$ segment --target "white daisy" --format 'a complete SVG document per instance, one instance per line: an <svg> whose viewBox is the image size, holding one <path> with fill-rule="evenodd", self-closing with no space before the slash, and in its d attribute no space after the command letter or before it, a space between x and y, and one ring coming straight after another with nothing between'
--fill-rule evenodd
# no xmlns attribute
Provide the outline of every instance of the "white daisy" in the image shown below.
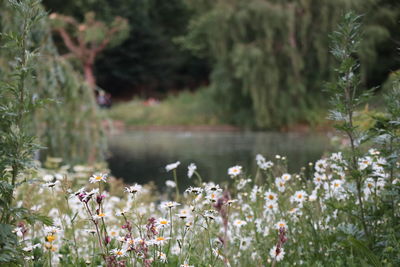
<svg viewBox="0 0 400 267"><path fill-rule="evenodd" d="M278 246L273 246L275 247L271 248L269 255L270 255L272 259L277 261L278 262L282 260L285 254L285 252L283 248L282 247L278 248L276 247Z"/></svg>
<svg viewBox="0 0 400 267"><path fill-rule="evenodd" d="M175 169L180 165L180 161L177 161L177 162L169 164L165 167L166 171L168 172Z"/></svg>
<svg viewBox="0 0 400 267"><path fill-rule="evenodd" d="M99 174L94 174L89 178L89 182L91 183L102 182L100 181L107 182L107 174L101 173L97 173Z"/></svg>
<svg viewBox="0 0 400 267"><path fill-rule="evenodd" d="M242 172L242 166L241 166L238 165L234 166L228 169L228 175L232 177L230 178L233 178L241 174Z"/></svg>
<svg viewBox="0 0 400 267"><path fill-rule="evenodd" d="M193 163L191 163L188 167L188 171L187 176L188 174L188 178L191 178L196 170L197 168L197 166Z"/></svg>

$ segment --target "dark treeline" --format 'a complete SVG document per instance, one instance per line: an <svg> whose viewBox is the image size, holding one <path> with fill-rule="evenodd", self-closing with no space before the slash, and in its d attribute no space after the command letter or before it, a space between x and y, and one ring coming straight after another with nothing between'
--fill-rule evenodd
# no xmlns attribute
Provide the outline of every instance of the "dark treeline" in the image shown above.
<svg viewBox="0 0 400 267"><path fill-rule="evenodd" d="M97 0L93 1L79 0L70 1L56 0L44 0L43 3L50 12L56 12L75 17L79 20L83 20L85 12L94 11L98 20L109 22L118 16L128 19L130 26L130 35L121 45L105 51L97 60L95 70L99 86L112 93L114 97L130 97L135 94L145 97L164 94L169 90L177 90L187 88L195 88L202 84L207 83L209 68L205 60L194 56L191 52L182 50L179 45L174 42L174 38L184 35L192 13L182 0L171 0L167 1L159 0ZM58 44L62 47L61 40Z"/></svg>
<svg viewBox="0 0 400 267"><path fill-rule="evenodd" d="M47 9L82 19L85 12L94 11L99 20L110 21L117 15L128 19L131 27L129 38L120 45L105 51L96 62L96 74L99 86L109 91L116 97L139 95L145 97L161 95L171 91L208 85L227 122L259 128L277 127L295 122L312 120L318 110L327 106L322 90L326 81L330 81L336 64L329 52L329 35L335 28L341 15L350 10L363 15L364 31L363 41L357 56L360 61L363 87L368 88L383 85L390 73L400 68L397 49L400 45L400 2L396 0L286 0L282 1L272 0L116 0L77 1L44 0Z"/></svg>

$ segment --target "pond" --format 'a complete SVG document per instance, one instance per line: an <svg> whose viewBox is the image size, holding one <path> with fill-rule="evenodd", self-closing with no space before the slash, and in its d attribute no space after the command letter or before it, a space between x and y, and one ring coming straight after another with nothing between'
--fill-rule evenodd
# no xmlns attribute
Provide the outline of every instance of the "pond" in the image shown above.
<svg viewBox="0 0 400 267"><path fill-rule="evenodd" d="M110 136L109 142L110 154L108 161L111 171L114 176L123 178L125 182L143 184L154 180L158 188L165 188L165 180L173 180L172 173L166 173L165 165L178 161L182 162L178 169L178 179L183 189L192 183L187 177L187 166L192 162L197 165L198 171L205 181L214 181L220 183L228 180L227 169L235 165L242 165L247 173L254 175L256 170L255 156L259 153L265 156L269 160L275 160L275 155L287 156L289 172L297 172L302 167L311 162L318 160L329 148L329 137L325 134L284 133L274 132L187 132L165 131L133 131Z"/></svg>

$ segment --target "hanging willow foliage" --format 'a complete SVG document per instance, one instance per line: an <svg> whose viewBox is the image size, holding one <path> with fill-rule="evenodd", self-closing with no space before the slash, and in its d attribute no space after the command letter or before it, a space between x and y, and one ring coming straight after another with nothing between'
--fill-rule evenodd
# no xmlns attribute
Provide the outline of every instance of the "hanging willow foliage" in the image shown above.
<svg viewBox="0 0 400 267"><path fill-rule="evenodd" d="M321 90L323 82L331 79L334 63L329 53L329 35L337 24L340 16L348 10L353 9L366 12L376 4L379 0L228 0L186 0L195 13L188 29L188 34L180 40L184 46L202 56L210 58L214 64L211 76L211 87L215 91L218 102L226 113L234 114L232 122L262 128L282 126L306 118L319 106L324 105ZM371 53L375 52L373 45L377 38L371 38L371 44L367 43L364 48ZM384 29L375 26L379 38L386 35ZM361 57L361 61L374 61L366 53Z"/></svg>
<svg viewBox="0 0 400 267"><path fill-rule="evenodd" d="M39 139L41 143L47 149L41 150L41 158L52 157L61 157L65 162L72 163L94 162L103 159L103 153L105 149L105 138L98 109L92 92L84 81L82 77L73 70L70 64L60 57L52 40L48 20L44 18L41 23L30 32L30 46L38 51L39 55L36 59L34 73L35 79L31 79L27 87L31 90L32 102L37 98L50 100L44 109L38 110L32 115L32 131ZM12 29L17 30L21 23L20 19L9 6L7 1L0 1L0 14L1 20L0 28L1 32L7 32ZM0 79L5 79L10 64L13 64L6 49L0 49ZM7 101L6 98L0 101Z"/></svg>

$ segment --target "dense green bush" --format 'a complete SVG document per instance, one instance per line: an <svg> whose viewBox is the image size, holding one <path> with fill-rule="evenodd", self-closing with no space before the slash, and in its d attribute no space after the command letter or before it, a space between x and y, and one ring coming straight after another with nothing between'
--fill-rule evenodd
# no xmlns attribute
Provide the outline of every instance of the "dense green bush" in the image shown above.
<svg viewBox="0 0 400 267"><path fill-rule="evenodd" d="M365 15L365 25L364 38L357 55L362 63L362 86L379 85L385 81L389 72L399 66L398 57L395 51L396 42L399 38L398 23L400 16L400 4L396 1L368 0L350 0L332 1L328 0L284 1L242 0L228 1L187 1L195 12L191 18L187 34L181 41L185 47L210 60L212 65L211 86L215 92L216 101L230 116L231 121L238 124L265 128L276 127L300 121L310 121L310 111L316 110L318 106L327 107L322 94L323 82L332 80L335 62L329 53L328 33L332 31L342 14L351 9Z"/></svg>

